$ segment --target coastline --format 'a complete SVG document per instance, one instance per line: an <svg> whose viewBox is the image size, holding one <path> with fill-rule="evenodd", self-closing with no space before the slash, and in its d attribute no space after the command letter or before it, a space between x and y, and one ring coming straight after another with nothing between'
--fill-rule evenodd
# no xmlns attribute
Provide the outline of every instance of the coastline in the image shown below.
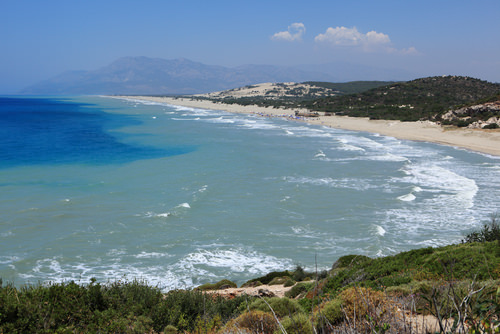
<svg viewBox="0 0 500 334"><path fill-rule="evenodd" d="M341 129L376 133L401 139L436 143L465 149L495 156L500 156L500 130L490 130L459 128L446 128L430 121L414 122L403 122L391 120L372 120L365 118L342 116L324 116L295 119L294 110L288 109L280 109L260 107L255 105L247 106L232 104L217 103L206 100L198 100L190 98L155 97L149 96L113 96L117 98L123 98L162 103L180 106L205 109L220 110L233 113L254 114L269 117L282 117L305 122L309 124Z"/></svg>

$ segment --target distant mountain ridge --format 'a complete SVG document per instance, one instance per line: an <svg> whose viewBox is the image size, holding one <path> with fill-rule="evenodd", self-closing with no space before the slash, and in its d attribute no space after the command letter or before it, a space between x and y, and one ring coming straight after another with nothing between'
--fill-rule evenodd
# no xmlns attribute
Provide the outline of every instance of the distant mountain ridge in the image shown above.
<svg viewBox="0 0 500 334"><path fill-rule="evenodd" d="M214 92L264 82L275 82L330 81L334 79L331 75L318 72L302 70L290 67L266 65L245 65L232 68L214 65L208 65L182 58L170 60L145 57L123 57L104 67L91 71L70 71L23 89L21 94L153 94L171 95L176 94L192 94Z"/></svg>

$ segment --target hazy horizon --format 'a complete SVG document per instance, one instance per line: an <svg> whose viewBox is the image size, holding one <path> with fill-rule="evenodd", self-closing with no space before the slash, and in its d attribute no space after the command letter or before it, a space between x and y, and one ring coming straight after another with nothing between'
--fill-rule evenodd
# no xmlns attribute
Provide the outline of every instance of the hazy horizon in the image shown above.
<svg viewBox="0 0 500 334"><path fill-rule="evenodd" d="M14 93L25 87L68 71L99 69L124 56L141 56L166 59L186 58L203 64L231 67L248 64L260 64L290 66L323 64L343 62L361 66L386 69L391 73L414 73L414 78L438 75L465 75L493 82L500 82L500 44L498 40L500 4L497 0L485 0L472 3L467 1L424 1L412 3L393 0L379 3L367 0L339 3L323 1L274 1L270 3L259 0L249 3L229 1L206 2L196 1L171 2L153 1L139 4L131 1L89 1L76 3L59 0L46 3L30 1L3 3L0 15L0 33L3 51L0 55L0 94ZM389 77L380 80L393 80Z"/></svg>

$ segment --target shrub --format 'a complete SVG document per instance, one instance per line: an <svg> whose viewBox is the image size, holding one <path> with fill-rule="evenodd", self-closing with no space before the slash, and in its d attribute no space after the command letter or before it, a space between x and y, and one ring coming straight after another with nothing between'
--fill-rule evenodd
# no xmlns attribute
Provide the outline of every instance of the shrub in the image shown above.
<svg viewBox="0 0 500 334"><path fill-rule="evenodd" d="M491 123L489 124L488 124L482 127L484 129L496 129L500 127L497 123Z"/></svg>
<svg viewBox="0 0 500 334"><path fill-rule="evenodd" d="M500 226L498 222L499 217L499 213L495 213L490 215L490 223L484 224L481 230L472 232L466 235L462 241L463 243L478 242L484 242L495 241L500 240Z"/></svg>
<svg viewBox="0 0 500 334"><path fill-rule="evenodd" d="M325 303L322 309L322 314L326 319L329 323L334 325L340 323L344 318L344 313L342 309L342 301L340 298L336 298L326 303Z"/></svg>
<svg viewBox="0 0 500 334"><path fill-rule="evenodd" d="M284 282L284 287L290 287L294 285L295 285L296 282L293 279L289 278Z"/></svg>
<svg viewBox="0 0 500 334"><path fill-rule="evenodd" d="M362 255L348 255L340 257L334 264L333 263L332 269L348 267L353 265L357 265L362 264L371 260L370 258Z"/></svg>
<svg viewBox="0 0 500 334"><path fill-rule="evenodd" d="M222 288L228 288L226 287L235 288L237 287L236 283L226 279L224 279L216 283L206 283L196 288L199 290L218 290Z"/></svg>
<svg viewBox="0 0 500 334"><path fill-rule="evenodd" d="M178 333L178 329L175 326L171 325L167 325L164 329L164 331L163 329L164 334L176 334Z"/></svg>
<svg viewBox="0 0 500 334"><path fill-rule="evenodd" d="M409 283L396 286L386 288L386 292L396 295L401 295L406 296L414 294L426 294L430 292L432 288L431 281L413 281Z"/></svg>
<svg viewBox="0 0 500 334"><path fill-rule="evenodd" d="M228 322L224 328L222 332L227 333L242 332L241 329L247 330L248 332L253 333L272 334L277 328L277 323L273 315L269 313L256 310L257 311L249 311L242 314L235 319Z"/></svg>
<svg viewBox="0 0 500 334"><path fill-rule="evenodd" d="M311 322L308 316L304 313L300 313L292 316L288 316L282 319L281 323L287 333L292 334L313 334L313 327ZM281 333L281 331L275 331L275 333Z"/></svg>
<svg viewBox="0 0 500 334"><path fill-rule="evenodd" d="M303 312L298 302L298 301L287 298L272 297L272 298L257 299L251 302L248 306L249 310L257 310L265 312L271 312L270 307L279 318L292 315L298 313Z"/></svg>
<svg viewBox="0 0 500 334"><path fill-rule="evenodd" d="M307 275L307 274L301 266L297 266L295 270L292 275L292 278L296 281L303 281Z"/></svg>
<svg viewBox="0 0 500 334"><path fill-rule="evenodd" d="M294 286L290 290L285 293L285 296L289 298L296 298L300 295L307 292L308 291L313 287L313 284L311 283L299 283Z"/></svg>
<svg viewBox="0 0 500 334"><path fill-rule="evenodd" d="M257 282L257 281L263 284L268 284L276 277L281 277L286 276L290 277L291 275L289 271L284 271L280 272L273 272L269 273L262 277L256 278L248 281L243 285L241 286L249 286L250 283Z"/></svg>
<svg viewBox="0 0 500 334"><path fill-rule="evenodd" d="M283 285L286 281L290 280L290 278L289 276L286 276L282 277L276 277L272 279L269 283L269 285Z"/></svg>
<svg viewBox="0 0 500 334"><path fill-rule="evenodd" d="M379 327L383 325L385 320L388 319L394 318L395 305L380 291L376 291L370 288L356 287L352 287L343 291L340 295L340 299L342 300L343 312L345 313L345 317L351 321L356 321L359 325L360 328Z"/></svg>
<svg viewBox="0 0 500 334"><path fill-rule="evenodd" d="M154 329L159 332L169 324L175 326L181 331L191 331L195 328L200 317L209 322L213 322L217 317L223 323L239 314L238 307L247 299L242 296L229 300L219 296L207 294L200 291L190 291L176 290L168 293L164 296L162 301L153 311L151 316L154 321Z"/></svg>

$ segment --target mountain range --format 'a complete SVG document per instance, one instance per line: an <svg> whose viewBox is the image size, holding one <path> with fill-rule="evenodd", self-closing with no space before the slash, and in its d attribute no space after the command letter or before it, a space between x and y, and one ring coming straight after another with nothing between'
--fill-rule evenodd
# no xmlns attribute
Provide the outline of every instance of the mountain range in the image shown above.
<svg viewBox="0 0 500 334"><path fill-rule="evenodd" d="M364 74L366 80L371 79L375 76L387 76L387 72L373 68L369 69L349 64L332 64L289 67L269 65L244 65L236 67L228 67L213 65L208 65L182 58L170 60L145 57L124 57L118 59L110 64L96 70L86 71L70 71L28 87L18 93L23 94L50 94L59 95L82 94L139 94L160 95L193 94L206 93L225 90L237 87L267 82L275 83L281 82L328 81L343 81L354 80ZM396 77L411 76L407 73L393 73Z"/></svg>
<svg viewBox="0 0 500 334"><path fill-rule="evenodd" d="M88 71L70 71L23 89L20 93L25 94L166 94L192 94L213 92L263 82L280 82L313 80L328 81L334 78L330 75L287 67L266 65L245 65L232 68L222 66L208 65L182 58L171 60L143 57L123 57L106 66L96 70Z"/></svg>

